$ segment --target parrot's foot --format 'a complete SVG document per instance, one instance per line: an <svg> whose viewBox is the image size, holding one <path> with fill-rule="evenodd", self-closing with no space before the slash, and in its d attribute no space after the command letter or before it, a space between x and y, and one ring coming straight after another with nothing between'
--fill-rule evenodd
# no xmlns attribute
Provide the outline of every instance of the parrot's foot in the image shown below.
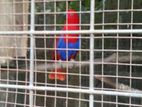
<svg viewBox="0 0 142 107"><path fill-rule="evenodd" d="M73 67L75 63L74 64L75 60L74 59L70 59L70 67Z"/></svg>
<svg viewBox="0 0 142 107"><path fill-rule="evenodd" d="M75 60L74 59L70 59L71 62L75 62Z"/></svg>
<svg viewBox="0 0 142 107"><path fill-rule="evenodd" d="M58 60L59 63L62 64L62 60Z"/></svg>
<svg viewBox="0 0 142 107"><path fill-rule="evenodd" d="M48 76L50 80L55 80L56 79L62 81L64 81L66 78L65 71L62 69L58 69L56 70L50 71L53 72L48 75Z"/></svg>

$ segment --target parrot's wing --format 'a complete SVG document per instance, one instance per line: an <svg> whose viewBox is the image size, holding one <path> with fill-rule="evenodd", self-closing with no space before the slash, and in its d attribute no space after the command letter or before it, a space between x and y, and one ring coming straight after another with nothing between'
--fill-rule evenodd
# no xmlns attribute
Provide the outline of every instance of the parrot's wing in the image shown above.
<svg viewBox="0 0 142 107"><path fill-rule="evenodd" d="M71 59L75 59L76 56L78 52L78 50L80 47L80 38L74 43L70 43L69 41L68 45L69 51L68 49L68 53L69 61Z"/></svg>
<svg viewBox="0 0 142 107"><path fill-rule="evenodd" d="M58 45L61 45L61 40L60 42L61 36L57 36L55 39L54 44L54 52L52 54L52 60L60 60L61 59L59 54L57 53L58 47Z"/></svg>
<svg viewBox="0 0 142 107"><path fill-rule="evenodd" d="M62 60L66 60L66 46L67 48L66 44L67 45L65 41L64 42L64 38L65 37L61 36L58 41L57 46L57 54L61 55L60 56L61 61Z"/></svg>
<svg viewBox="0 0 142 107"><path fill-rule="evenodd" d="M60 56L62 61L63 60L67 60L74 59L78 51L77 49L79 49L80 42L80 38L75 42L71 43L73 42L68 42L67 44L65 40L64 42L64 37L62 36L59 40L57 46L57 52Z"/></svg>

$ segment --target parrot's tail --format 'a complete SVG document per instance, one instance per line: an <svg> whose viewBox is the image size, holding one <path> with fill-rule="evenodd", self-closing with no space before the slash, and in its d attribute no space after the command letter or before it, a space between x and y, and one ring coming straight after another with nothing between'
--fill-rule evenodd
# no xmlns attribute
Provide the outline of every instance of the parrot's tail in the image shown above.
<svg viewBox="0 0 142 107"><path fill-rule="evenodd" d="M66 79L65 70L61 69L57 69L52 71L51 72L48 76L49 79L52 80L58 79L56 80L64 81Z"/></svg>

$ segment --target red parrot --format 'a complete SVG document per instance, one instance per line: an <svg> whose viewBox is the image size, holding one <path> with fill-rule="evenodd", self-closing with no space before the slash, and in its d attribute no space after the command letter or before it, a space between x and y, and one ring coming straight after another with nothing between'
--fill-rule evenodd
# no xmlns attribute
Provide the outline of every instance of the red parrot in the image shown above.
<svg viewBox="0 0 142 107"><path fill-rule="evenodd" d="M79 34L63 34L59 36L60 37L56 39L56 42L55 51L53 55L53 59L56 60L63 60L63 61L75 59L77 52L78 52L77 49L79 49L80 41ZM79 16L77 12L75 10L71 9L69 11L68 9L66 16L67 14L66 19L66 20L62 30L79 30ZM60 69L53 70L48 76L51 80L55 79L63 81L66 79L65 70L60 68ZM56 72L58 73L55 73Z"/></svg>

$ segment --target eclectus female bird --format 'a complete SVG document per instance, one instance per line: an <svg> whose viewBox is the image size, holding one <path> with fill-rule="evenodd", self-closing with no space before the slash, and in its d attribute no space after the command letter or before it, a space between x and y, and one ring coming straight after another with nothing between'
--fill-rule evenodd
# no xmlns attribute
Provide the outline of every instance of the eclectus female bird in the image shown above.
<svg viewBox="0 0 142 107"><path fill-rule="evenodd" d="M79 34L62 34L64 35L60 35L59 38L56 39L56 44L55 49L56 49L54 53L53 58L55 60L61 60L65 61L67 60L71 60L75 59L76 55L78 51L77 50L79 49L80 41ZM71 9L67 11L66 19L65 24L63 28L63 30L79 30L79 16L77 12L75 10ZM60 68L60 69L53 70L49 75L48 78L54 80L52 79L57 79L63 81L66 79L65 70L64 70ZM55 73L56 72L58 73Z"/></svg>

